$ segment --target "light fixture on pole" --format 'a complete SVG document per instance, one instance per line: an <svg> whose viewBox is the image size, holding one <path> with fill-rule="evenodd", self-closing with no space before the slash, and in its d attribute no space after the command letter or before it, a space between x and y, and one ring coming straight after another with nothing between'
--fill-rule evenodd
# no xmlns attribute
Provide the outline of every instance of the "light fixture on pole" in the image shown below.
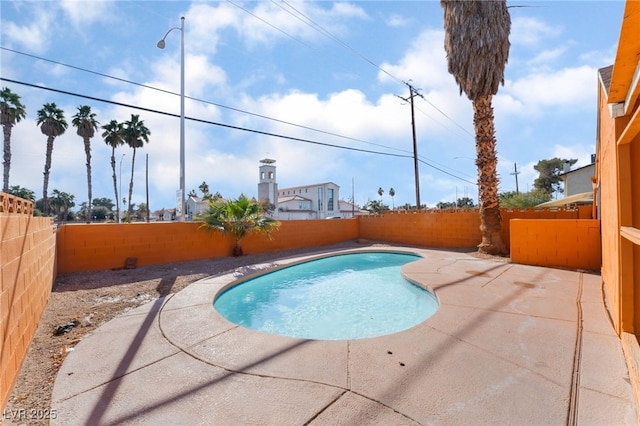
<svg viewBox="0 0 640 426"><path fill-rule="evenodd" d="M185 18L181 17L181 27L173 27L169 29L161 40L157 43L157 47L164 50L165 44L165 39L172 30L180 30L181 34L181 61L180 100L180 188L179 192L180 214L180 221L185 222L185 126L184 103L185 98L184 87L185 72L184 71L184 24Z"/></svg>

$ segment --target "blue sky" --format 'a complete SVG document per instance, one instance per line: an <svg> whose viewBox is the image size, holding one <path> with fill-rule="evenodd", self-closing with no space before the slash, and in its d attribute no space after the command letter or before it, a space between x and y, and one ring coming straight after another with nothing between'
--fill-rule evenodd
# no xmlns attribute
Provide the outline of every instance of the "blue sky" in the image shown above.
<svg viewBox="0 0 640 426"><path fill-rule="evenodd" d="M353 191L357 205L378 198L377 190L395 188L394 205L415 204L410 106L397 96L408 97L408 81L425 97L415 99L421 202L432 208L440 201L451 201L466 194L477 202L476 171L471 102L462 94L447 70L443 41L443 12L438 1L267 2L213 1L1 1L0 74L3 78L179 115L180 30L169 33L164 51L155 47L159 39L185 16L186 96L186 117L323 143L394 155L384 155L303 142L186 120L186 190L196 189L202 181L225 197L257 196L259 159L275 158L279 188L331 181L341 186L340 198L348 199ZM515 190L514 164L518 165L519 190L530 190L537 175L533 167L539 160L557 157L579 159L575 167L586 166L595 150L597 69L613 63L624 7L623 1L538 1L507 2L512 8L511 49L504 82L493 102L495 118L501 192ZM148 153L150 209L174 208L179 181L179 118L2 81L2 85L19 94L27 108L27 118L13 128L10 184L28 187L41 198L46 142L35 122L37 109L52 101L64 110L69 124L79 105L89 104L102 124L139 114L151 132L150 143L136 153L133 203L145 202L145 157ZM75 194L77 205L86 200L86 167L82 141L73 127L55 140L49 188ZM109 148L98 134L92 139L93 197L114 198ZM116 150L117 173L126 194L131 170L132 150L125 146ZM393 203L385 193L384 203Z"/></svg>

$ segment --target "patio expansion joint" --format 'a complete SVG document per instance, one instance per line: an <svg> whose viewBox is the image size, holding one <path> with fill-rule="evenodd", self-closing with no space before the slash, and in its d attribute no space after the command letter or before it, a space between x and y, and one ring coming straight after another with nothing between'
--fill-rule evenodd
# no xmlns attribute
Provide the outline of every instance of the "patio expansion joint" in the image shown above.
<svg viewBox="0 0 640 426"><path fill-rule="evenodd" d="M392 407L367 395L355 391L351 389L350 361L351 353L350 349L351 339L347 343L347 380L346 387L315 380L288 377L244 371L244 370L253 366L251 365L245 366L244 369L232 369L216 363L197 355L188 349L199 345L207 341L213 340L240 327L236 325L228 329L209 337L200 340L184 348L171 341L164 333L162 327L161 316L165 306L163 306L158 315L158 323L162 337L178 351L170 356L182 353L197 361L220 369L224 371L229 375L236 374L259 378L316 384L340 390L340 394L332 401L320 410L304 424L307 425L317 418L320 414L339 401L346 394L351 393L359 396L380 405L409 420L419 424L416 420Z"/></svg>
<svg viewBox="0 0 640 426"><path fill-rule="evenodd" d="M178 349L176 351L168 355L158 358L153 361L141 366L121 374L113 376L108 380L88 388L81 391L60 399L55 402L64 402L72 399L76 397L93 391L120 379L127 376L140 371L155 364L173 357L181 353Z"/></svg>
<svg viewBox="0 0 640 426"><path fill-rule="evenodd" d="M512 264L508 264L508 266L496 276L492 278L485 283L480 286L483 288L496 280L504 274L514 267L514 265Z"/></svg>

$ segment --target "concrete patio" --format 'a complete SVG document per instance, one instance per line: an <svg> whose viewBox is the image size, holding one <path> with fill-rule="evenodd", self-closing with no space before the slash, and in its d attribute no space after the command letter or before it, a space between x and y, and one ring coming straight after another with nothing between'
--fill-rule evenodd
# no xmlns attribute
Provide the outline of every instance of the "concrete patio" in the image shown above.
<svg viewBox="0 0 640 426"><path fill-rule="evenodd" d="M621 345L609 322L602 300L600 275L595 274L506 263L456 252L411 248L387 247L374 250L410 251L425 258L402 267L407 278L434 291L441 305L436 314L426 321L406 331L382 337L345 341L316 341L275 336L239 327L222 318L211 306L216 293L233 281L266 268L284 265L314 256L289 258L204 279L171 296L150 303L111 320L81 341L65 360L55 383L51 407L58 413L52 424L94 424L324 425L538 424L542 425L569 424L593 425L638 424L635 404Z"/></svg>

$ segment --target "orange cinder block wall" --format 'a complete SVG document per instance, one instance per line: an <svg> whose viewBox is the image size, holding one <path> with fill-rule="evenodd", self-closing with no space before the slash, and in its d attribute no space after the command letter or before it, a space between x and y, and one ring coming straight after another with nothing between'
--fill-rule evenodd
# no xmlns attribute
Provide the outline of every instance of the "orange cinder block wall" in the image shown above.
<svg viewBox="0 0 640 426"><path fill-rule="evenodd" d="M61 225L58 231L58 273L82 271L91 271L124 268L127 258L135 257L137 266L177 262L228 256L232 253L234 242L232 238L218 231L201 228L201 224L196 222L158 222L154 223ZM260 234L252 234L247 236L240 242L245 254L327 245L357 238L358 232L358 222L354 218L344 220L324 220L282 221L278 230L273 232L272 239Z"/></svg>
<svg viewBox="0 0 640 426"><path fill-rule="evenodd" d="M601 265L600 220L583 220L557 219L541 220L513 219L511 223L511 261L515 263L551 267L562 267L576 269L599 270Z"/></svg>
<svg viewBox="0 0 640 426"><path fill-rule="evenodd" d="M27 201L19 199L4 193L0 193L0 351L0 408L5 406L18 375L50 295L55 274L55 230L50 218L32 217L33 205Z"/></svg>

